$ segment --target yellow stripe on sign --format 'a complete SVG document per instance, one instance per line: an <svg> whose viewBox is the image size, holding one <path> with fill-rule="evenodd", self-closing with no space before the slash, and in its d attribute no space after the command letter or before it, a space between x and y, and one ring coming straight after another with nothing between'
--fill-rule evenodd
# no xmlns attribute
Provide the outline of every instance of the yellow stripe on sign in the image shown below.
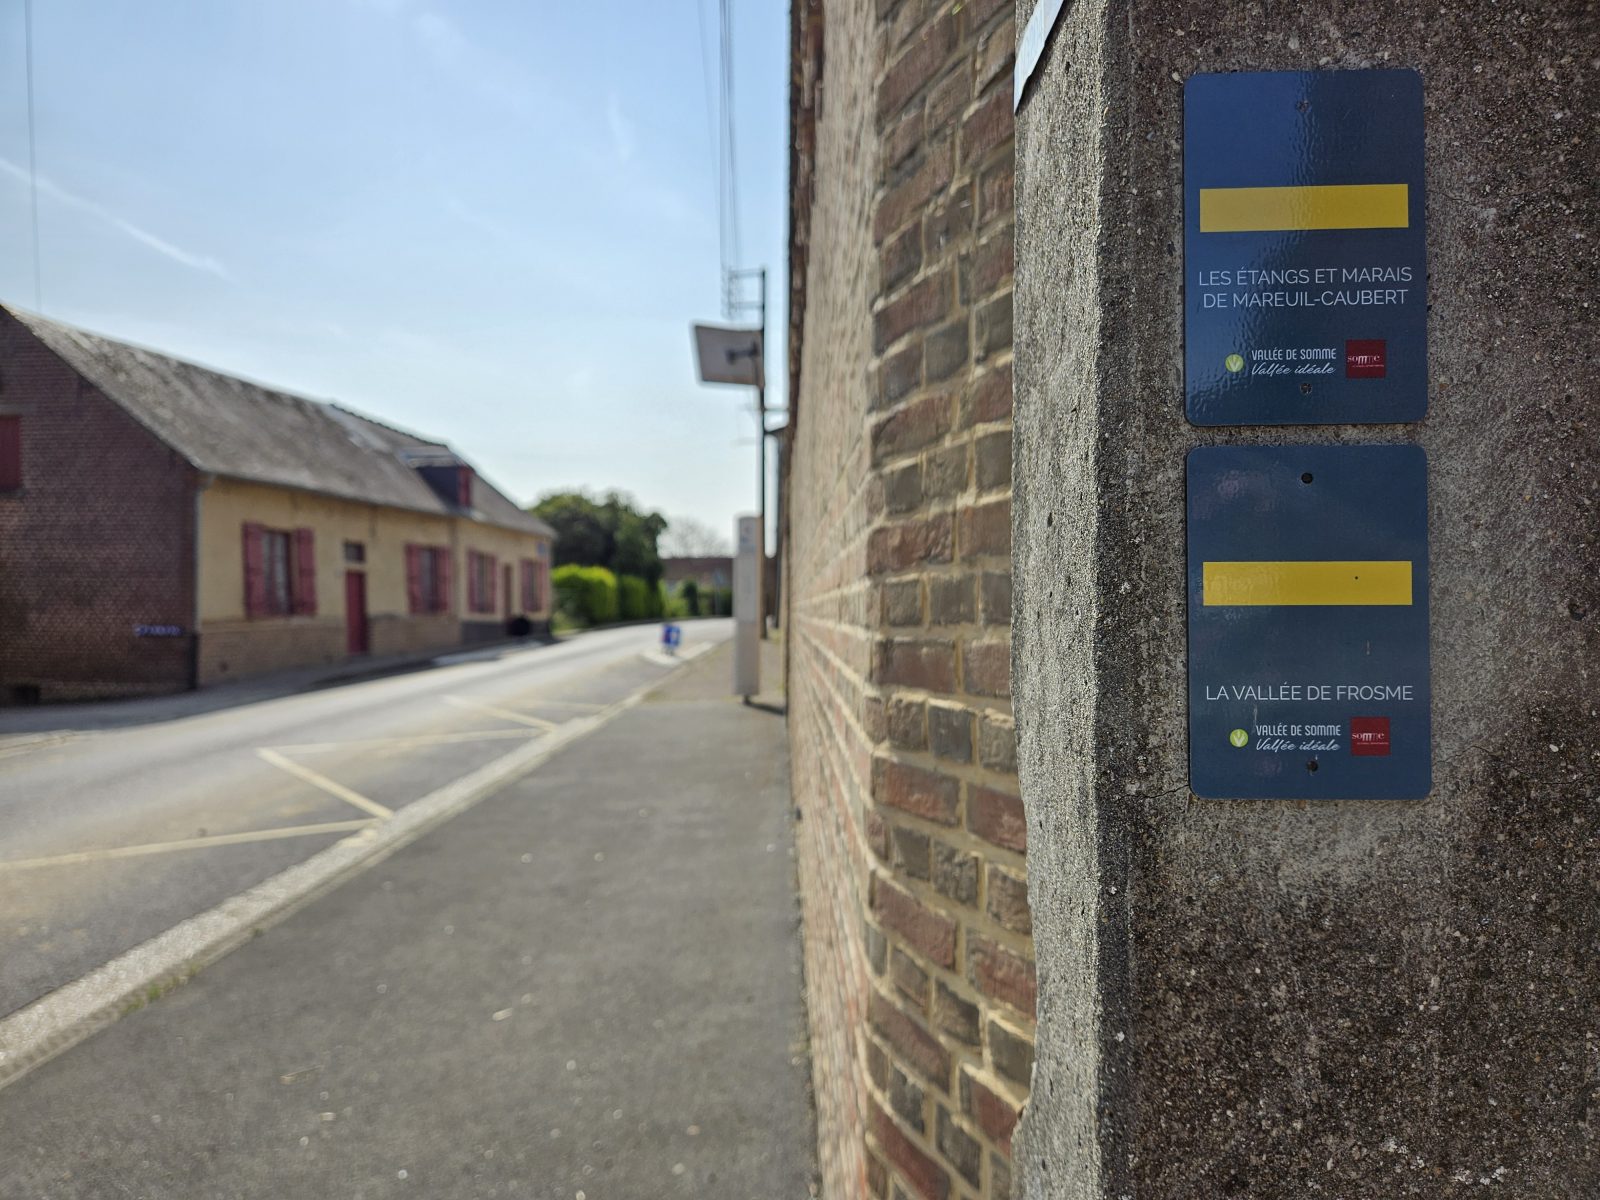
<svg viewBox="0 0 1600 1200"><path fill-rule="evenodd" d="M1413 602L1413 564L1409 561L1257 561L1253 562L1204 562L1202 576L1203 606L1410 606Z"/></svg>
<svg viewBox="0 0 1600 1200"><path fill-rule="evenodd" d="M1200 229L1202 233L1383 228L1406 228L1409 224L1409 200L1407 184L1341 185L1229 188L1200 188Z"/></svg>

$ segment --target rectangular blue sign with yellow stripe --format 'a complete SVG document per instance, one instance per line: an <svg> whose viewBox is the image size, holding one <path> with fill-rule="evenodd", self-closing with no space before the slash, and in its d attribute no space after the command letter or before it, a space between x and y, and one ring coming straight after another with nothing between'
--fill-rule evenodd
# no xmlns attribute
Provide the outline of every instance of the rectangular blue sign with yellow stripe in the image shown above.
<svg viewBox="0 0 1600 1200"><path fill-rule="evenodd" d="M1426 457L1418 446L1217 446L1194 449L1188 457L1188 558L1190 787L1197 796L1219 799L1420 799L1431 788L1431 740Z"/></svg>
<svg viewBox="0 0 1600 1200"><path fill-rule="evenodd" d="M1196 425L1378 423L1420 421L1427 408L1425 218L1422 79L1414 70L1195 74L1185 88L1185 347L1187 416Z"/></svg>

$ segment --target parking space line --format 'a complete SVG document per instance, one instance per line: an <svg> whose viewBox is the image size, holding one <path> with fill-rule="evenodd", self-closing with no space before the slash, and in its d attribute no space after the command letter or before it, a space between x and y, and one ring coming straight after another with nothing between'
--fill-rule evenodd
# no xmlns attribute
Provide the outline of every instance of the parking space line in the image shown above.
<svg viewBox="0 0 1600 1200"><path fill-rule="evenodd" d="M393 811L314 771L295 762L269 748L257 748L257 755L265 761L362 810L382 819L393 817Z"/></svg>
<svg viewBox="0 0 1600 1200"><path fill-rule="evenodd" d="M177 851L227 845L245 844L316 835L360 831L371 827L378 822L370 818L364 819L199 837L174 841L78 852L35 859L0 861L0 872L56 866L75 865Z"/></svg>
<svg viewBox="0 0 1600 1200"><path fill-rule="evenodd" d="M444 702L458 708L474 711L512 721L543 730L552 731L559 727L558 723L549 721L511 710L470 700L456 695L447 695L443 697Z"/></svg>
<svg viewBox="0 0 1600 1200"><path fill-rule="evenodd" d="M495 740L518 740L536 736L525 729L496 729L453 733L425 734L331 742L280 745L271 748L280 753L295 753L384 746L400 747L448 744Z"/></svg>

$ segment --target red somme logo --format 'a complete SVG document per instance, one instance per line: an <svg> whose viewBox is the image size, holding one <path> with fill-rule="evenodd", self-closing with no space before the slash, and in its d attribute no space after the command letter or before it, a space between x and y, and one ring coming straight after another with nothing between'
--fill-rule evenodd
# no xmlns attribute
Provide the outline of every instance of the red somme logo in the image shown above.
<svg viewBox="0 0 1600 1200"><path fill-rule="evenodd" d="M1390 720L1386 717L1353 717L1351 721L1351 751L1353 756L1389 756L1391 747L1390 732Z"/></svg>
<svg viewBox="0 0 1600 1200"><path fill-rule="evenodd" d="M1386 374L1386 339L1359 339L1346 341L1346 372L1348 378L1384 378Z"/></svg>

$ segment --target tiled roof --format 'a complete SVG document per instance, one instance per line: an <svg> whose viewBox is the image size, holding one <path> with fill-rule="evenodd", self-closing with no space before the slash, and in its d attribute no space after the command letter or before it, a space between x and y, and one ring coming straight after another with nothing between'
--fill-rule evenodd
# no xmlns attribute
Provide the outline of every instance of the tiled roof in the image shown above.
<svg viewBox="0 0 1600 1200"><path fill-rule="evenodd" d="M287 486L337 497L426 512L468 516L493 525L554 536L548 524L519 507L474 470L473 509L469 514L444 501L413 466L466 462L442 442L394 428L334 405L284 392L8 307L6 311L73 369L200 471L242 480Z"/></svg>

